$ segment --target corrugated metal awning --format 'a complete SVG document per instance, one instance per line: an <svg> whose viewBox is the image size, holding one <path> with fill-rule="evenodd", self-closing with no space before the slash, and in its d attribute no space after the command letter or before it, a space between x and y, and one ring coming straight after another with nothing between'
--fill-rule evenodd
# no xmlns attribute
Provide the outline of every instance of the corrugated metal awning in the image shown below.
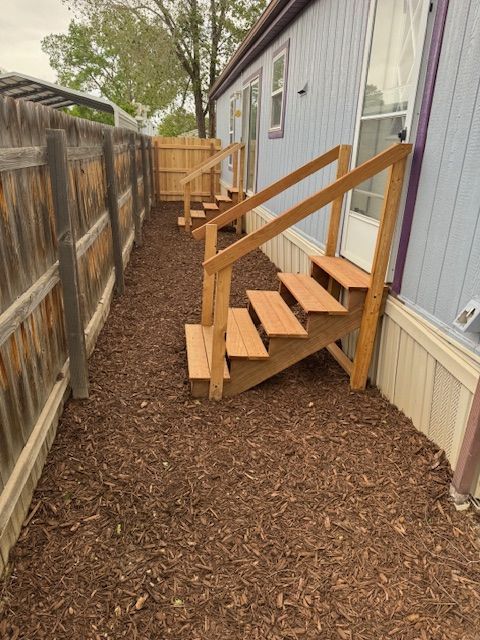
<svg viewBox="0 0 480 640"><path fill-rule="evenodd" d="M122 126L137 131L138 125L135 119L122 109L108 100L32 77L16 72L0 74L0 96L6 96L16 99L20 99L40 104L54 108L61 108L76 105L86 106L101 111L114 114L115 126Z"/></svg>

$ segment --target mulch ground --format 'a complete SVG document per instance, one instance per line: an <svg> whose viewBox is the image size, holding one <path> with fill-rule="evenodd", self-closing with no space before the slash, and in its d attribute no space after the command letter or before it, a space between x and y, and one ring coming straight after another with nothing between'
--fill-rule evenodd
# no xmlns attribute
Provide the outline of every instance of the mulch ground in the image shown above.
<svg viewBox="0 0 480 640"><path fill-rule="evenodd" d="M251 391L219 403L193 400L189 394L183 324L199 321L202 246L176 230L174 205L155 212L145 229L145 247L134 252L126 277L126 295L116 300L91 362L91 398L85 402L69 401L24 528L12 556L11 572L0 591L0 638L91 640L126 638L190 640L365 639L480 639L480 528L475 515L456 512L447 497L450 469L443 455L373 388L363 394L351 393L345 375L326 353L319 353ZM234 275L233 301L245 305L245 288L277 288L275 268L259 251L244 259ZM235 238L225 232L220 240L224 245Z"/></svg>

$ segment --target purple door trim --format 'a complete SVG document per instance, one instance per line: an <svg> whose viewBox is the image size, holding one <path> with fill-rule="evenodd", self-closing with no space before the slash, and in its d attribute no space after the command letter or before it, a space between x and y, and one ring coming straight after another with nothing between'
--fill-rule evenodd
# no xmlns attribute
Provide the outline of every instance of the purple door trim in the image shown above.
<svg viewBox="0 0 480 640"><path fill-rule="evenodd" d="M449 3L449 0L438 0L438 2L432 34L423 95L416 138L415 141L404 213L394 274L392 289L396 294L400 293L404 272L408 247L412 226L414 212L418 190L430 116L445 26Z"/></svg>

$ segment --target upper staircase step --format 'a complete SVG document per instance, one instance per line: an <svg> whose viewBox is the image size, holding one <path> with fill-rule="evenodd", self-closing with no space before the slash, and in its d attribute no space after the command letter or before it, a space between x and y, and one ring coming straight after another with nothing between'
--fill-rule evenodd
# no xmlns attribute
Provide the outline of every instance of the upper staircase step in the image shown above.
<svg viewBox="0 0 480 640"><path fill-rule="evenodd" d="M228 187L227 190L229 193L238 194L239 190L239 188L237 187Z"/></svg>
<svg viewBox="0 0 480 640"><path fill-rule="evenodd" d="M208 202L204 202L202 203L204 211L218 211L219 209L218 205L216 203Z"/></svg>
<svg viewBox="0 0 480 640"><path fill-rule="evenodd" d="M289 291L307 313L325 313L333 315L340 315L347 314L348 310L341 304L313 278L305 274L283 273L279 273L278 277L282 283Z"/></svg>
<svg viewBox="0 0 480 640"><path fill-rule="evenodd" d="M227 353L230 358L246 358L252 360L261 360L269 357L268 353L259 335L248 311L246 308L229 308L226 339L226 347Z"/></svg>
<svg viewBox="0 0 480 640"><path fill-rule="evenodd" d="M185 328L187 351L187 355L189 379L193 381L206 381L210 380L212 345L212 335L213 327L203 327L199 325L186 324ZM225 360L224 369L224 381L230 379L229 371Z"/></svg>
<svg viewBox="0 0 480 640"><path fill-rule="evenodd" d="M231 203L232 201L232 199L227 195L216 195L215 198L216 202Z"/></svg>
<svg viewBox="0 0 480 640"><path fill-rule="evenodd" d="M266 332L269 337L294 338L307 338L308 334L294 315L288 306L277 291L248 290L247 295L252 306Z"/></svg>
<svg viewBox="0 0 480 640"><path fill-rule="evenodd" d="M321 269L329 275L345 289L369 289L371 281L371 276L347 260L341 257L325 256L310 256L310 260Z"/></svg>

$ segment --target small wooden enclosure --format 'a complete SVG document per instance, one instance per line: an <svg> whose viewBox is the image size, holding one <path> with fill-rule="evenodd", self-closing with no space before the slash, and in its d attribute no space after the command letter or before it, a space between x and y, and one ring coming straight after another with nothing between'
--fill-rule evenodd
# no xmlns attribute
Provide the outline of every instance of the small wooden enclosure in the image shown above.
<svg viewBox="0 0 480 640"><path fill-rule="evenodd" d="M79 340L87 354L92 351L97 336L107 316L114 287L120 292L123 287L123 270L134 242L140 243L142 222L151 205L151 167L150 140L124 129L113 128L69 116L62 112L24 101L1 97L0 102L0 575L18 534L49 447L54 438L56 425L71 379L72 359L70 330L66 330L65 298L78 302ZM67 252L74 279L66 280L63 260ZM54 138L61 143L53 149L51 143Z"/></svg>
<svg viewBox="0 0 480 640"><path fill-rule="evenodd" d="M183 199L183 187L178 183L187 173L221 149L221 141L217 139L203 139L191 137L186 138L174 137L153 137L154 159L155 190L161 200L168 201L179 201ZM212 172L201 175L192 182L191 189L191 200L197 202L211 195L211 181L212 175L215 182L215 192L220 192L220 167L215 167Z"/></svg>

